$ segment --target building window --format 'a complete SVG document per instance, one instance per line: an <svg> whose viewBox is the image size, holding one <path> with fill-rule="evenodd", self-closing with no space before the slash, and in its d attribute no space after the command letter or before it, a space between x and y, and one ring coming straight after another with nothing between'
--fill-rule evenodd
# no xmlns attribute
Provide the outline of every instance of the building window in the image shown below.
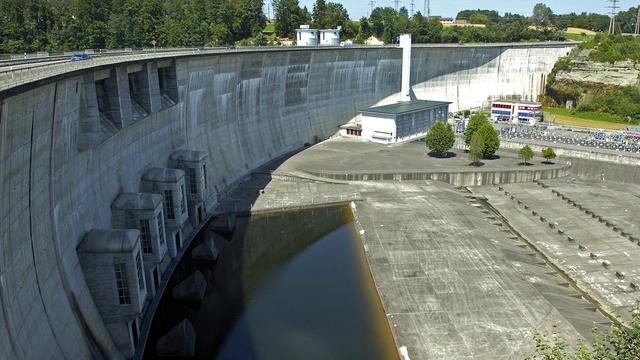
<svg viewBox="0 0 640 360"><path fill-rule="evenodd" d="M195 169L190 167L188 168L187 169L188 173L189 183L190 194L197 194L196 173Z"/></svg>
<svg viewBox="0 0 640 360"><path fill-rule="evenodd" d="M151 254L153 252L150 234L149 220L140 220L139 225L143 253L147 254Z"/></svg>
<svg viewBox="0 0 640 360"><path fill-rule="evenodd" d="M143 267L140 252L136 253L136 258L137 276L140 290L144 290L145 288L143 273Z"/></svg>
<svg viewBox="0 0 640 360"><path fill-rule="evenodd" d="M123 305L131 303L127 276L126 263L115 263L114 266L116 278L116 282L118 294L119 304Z"/></svg>
<svg viewBox="0 0 640 360"><path fill-rule="evenodd" d="M163 245L165 241L164 223L163 220L162 212L159 212L157 216L157 222L159 238L160 244Z"/></svg>
<svg viewBox="0 0 640 360"><path fill-rule="evenodd" d="M173 205L173 200L172 191L170 190L165 190L164 192L164 196L165 210L167 214L167 218L170 219L175 219L175 217Z"/></svg>
<svg viewBox="0 0 640 360"><path fill-rule="evenodd" d="M186 196L184 186L182 183L180 186L181 196L182 194L181 205L181 212L183 215L186 211Z"/></svg>
<svg viewBox="0 0 640 360"><path fill-rule="evenodd" d="M203 179L204 189L207 189L207 177L206 168L206 164L203 164L202 167L202 175Z"/></svg>

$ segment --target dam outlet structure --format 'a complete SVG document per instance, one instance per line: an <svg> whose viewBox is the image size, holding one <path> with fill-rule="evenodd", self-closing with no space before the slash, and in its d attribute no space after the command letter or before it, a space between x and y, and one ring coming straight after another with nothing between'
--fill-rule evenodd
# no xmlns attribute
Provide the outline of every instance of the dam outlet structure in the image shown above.
<svg viewBox="0 0 640 360"><path fill-rule="evenodd" d="M131 358L142 345L146 323L153 314L153 304L192 237L212 215L215 207L242 178L263 164L334 134L363 108L400 99L402 51L394 46L308 49L294 48L224 51L137 58L113 58L111 62L88 62L67 70L41 71L0 88L0 359L58 358L62 359ZM496 98L534 99L543 92L545 81L556 60L574 50L576 43L545 43L527 44L453 45L413 46L411 53L411 96L451 102L450 111L481 106Z"/></svg>

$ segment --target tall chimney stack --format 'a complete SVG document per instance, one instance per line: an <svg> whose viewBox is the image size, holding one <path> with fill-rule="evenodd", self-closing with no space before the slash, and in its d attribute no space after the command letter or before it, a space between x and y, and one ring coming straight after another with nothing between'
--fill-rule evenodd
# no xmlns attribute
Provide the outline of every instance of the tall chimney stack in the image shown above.
<svg viewBox="0 0 640 360"><path fill-rule="evenodd" d="M411 34L401 34L399 43L403 51L402 58L402 68L401 91L401 101L411 101L410 92L411 91L410 84L411 56Z"/></svg>

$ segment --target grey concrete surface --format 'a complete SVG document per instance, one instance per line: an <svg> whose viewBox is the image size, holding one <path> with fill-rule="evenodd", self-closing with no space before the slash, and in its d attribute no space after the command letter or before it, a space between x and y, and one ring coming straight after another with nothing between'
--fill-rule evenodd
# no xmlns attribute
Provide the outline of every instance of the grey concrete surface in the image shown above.
<svg viewBox="0 0 640 360"><path fill-rule="evenodd" d="M474 188L473 192L486 197L489 203L505 216L509 223L564 272L570 276L580 288L587 292L608 312L615 313L626 322L630 320L630 309L640 296L640 292L631 285L640 282L640 270L637 265L640 257L640 247L638 241L630 241L629 234L637 234L637 218L630 212L632 208L625 208L638 193L638 188L611 184L595 184L589 181L574 182L567 178L552 180L545 187L532 183L502 185L500 190L497 186Z"/></svg>
<svg viewBox="0 0 640 360"><path fill-rule="evenodd" d="M95 112L94 95L85 88L92 88L87 72L110 70L117 64L143 63L156 58L152 55L82 63L69 67L65 65L51 73L35 72L0 89L0 247L0 358L27 359L46 357L84 359L103 356L117 358L119 354L91 297L79 265L76 248L87 231L96 228L109 228L111 223L110 205L120 192L137 192L141 190L140 179L145 170L154 167L168 167L168 156L177 149L198 150L207 154L209 192L205 205L211 209L236 181L264 163L314 140L328 137L357 113L357 109L393 99L400 86L400 50L387 48L339 49L228 52L223 54L187 55L165 54L163 58L175 62L177 89L175 104L133 122L123 129L88 126L92 136L80 143L81 126L86 125L88 112ZM457 107L478 106L492 97L509 95L536 96L541 87L537 85L559 57L576 45L545 43L536 45L434 46L413 49L413 88L418 96L454 101Z"/></svg>
<svg viewBox="0 0 640 360"><path fill-rule="evenodd" d="M533 334L551 330L555 324L572 345L580 335L589 341L592 327L606 328L611 322L561 276L499 220L472 198L470 193L440 182L369 182L329 183L308 179L272 178L260 192L255 190L262 185L256 177L237 187L230 195L237 201L255 202L254 210L269 210L269 205L278 204L274 209L317 204L314 199L357 192L358 198L353 204L368 261L390 325L398 347L407 346L411 359L517 359L532 353L534 348ZM282 172L288 167L286 162L275 171Z"/></svg>
<svg viewBox="0 0 640 360"><path fill-rule="evenodd" d="M422 140L396 145L384 145L361 141L353 138L335 138L307 149L302 156L295 156L283 165L282 171L302 172L320 177L341 180L391 180L395 181L416 180L438 180L459 186L470 186L530 181L566 176L569 172L568 161L559 158L555 164L543 164L541 158L535 158L530 161L530 166L521 166L522 161L517 158L517 153L508 151L499 151L495 160L482 160L482 166L472 166L466 152L453 149L446 158L435 157L430 155Z"/></svg>

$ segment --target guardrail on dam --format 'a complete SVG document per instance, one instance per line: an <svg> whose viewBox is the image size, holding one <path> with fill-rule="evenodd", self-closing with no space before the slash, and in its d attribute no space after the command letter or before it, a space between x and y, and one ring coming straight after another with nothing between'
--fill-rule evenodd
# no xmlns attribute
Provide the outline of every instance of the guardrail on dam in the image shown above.
<svg viewBox="0 0 640 360"><path fill-rule="evenodd" d="M167 243L176 233L186 237L231 185L253 169L275 157L332 135L339 127L357 114L357 109L393 99L400 90L401 49L383 48L261 50L132 60L114 64L103 64L36 80L0 92L0 308L0 359L123 357L132 354L122 346L133 337L131 327L119 330L101 313L103 309L90 290L90 284L102 279L87 277L77 250L91 229L111 229L122 223L112 215L114 201L121 193L168 192L173 203L154 208L167 219ZM538 96L555 61L576 47L571 43L417 46L412 51L412 90L417 97L453 101L452 109L478 106L491 97L514 95L526 98ZM130 271L128 281L132 297L143 281ZM182 192L189 191L188 221L182 216L187 210L180 208L187 200L171 193ZM118 300L118 291L104 291L99 298ZM180 214L176 219L166 218L173 209ZM161 188L161 178L176 186ZM179 167L182 171L152 170ZM145 236L163 237L153 230ZM113 276L113 269L98 276ZM152 278L146 277L150 295ZM199 204L192 195L203 196Z"/></svg>

